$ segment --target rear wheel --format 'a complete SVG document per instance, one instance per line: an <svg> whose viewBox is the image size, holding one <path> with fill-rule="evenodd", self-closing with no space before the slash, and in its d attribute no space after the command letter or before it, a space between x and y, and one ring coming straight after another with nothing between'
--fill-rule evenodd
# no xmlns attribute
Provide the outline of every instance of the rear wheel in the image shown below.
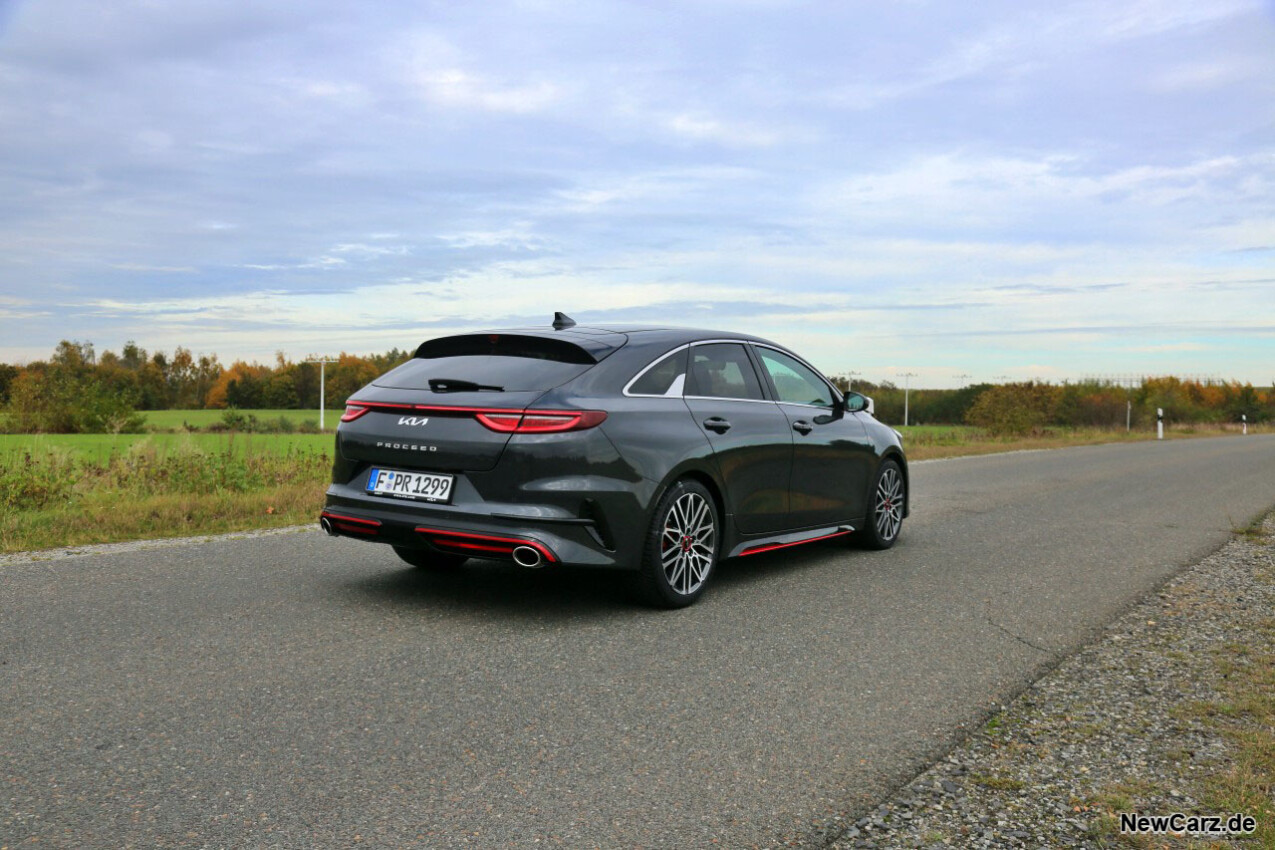
<svg viewBox="0 0 1275 850"><path fill-rule="evenodd" d="M467 560L466 556L441 553L428 549L393 546L395 553L405 562L416 568L436 572L453 572L459 569Z"/></svg>
<svg viewBox="0 0 1275 850"><path fill-rule="evenodd" d="M713 497L703 485L693 480L682 480L673 485L659 502L653 514L638 578L638 588L648 602L662 607L677 608L692 604L702 595L716 565L720 542L719 521Z"/></svg>
<svg viewBox="0 0 1275 850"><path fill-rule="evenodd" d="M881 464L869 498L869 514L864 528L853 536L856 543L868 549L883 550L893 546L900 533L906 501L906 489L901 469L896 461L889 459Z"/></svg>

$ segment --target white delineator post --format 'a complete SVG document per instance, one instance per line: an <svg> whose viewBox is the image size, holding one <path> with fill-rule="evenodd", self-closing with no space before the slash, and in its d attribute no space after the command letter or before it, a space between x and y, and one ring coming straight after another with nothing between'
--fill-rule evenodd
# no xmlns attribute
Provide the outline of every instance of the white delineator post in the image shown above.
<svg viewBox="0 0 1275 850"><path fill-rule="evenodd" d="M1164 436L1163 413L1163 408L1157 408L1157 440L1163 440Z"/></svg>
<svg viewBox="0 0 1275 850"><path fill-rule="evenodd" d="M1243 435L1247 435L1247 418L1246 414L1242 414L1243 431Z"/></svg>

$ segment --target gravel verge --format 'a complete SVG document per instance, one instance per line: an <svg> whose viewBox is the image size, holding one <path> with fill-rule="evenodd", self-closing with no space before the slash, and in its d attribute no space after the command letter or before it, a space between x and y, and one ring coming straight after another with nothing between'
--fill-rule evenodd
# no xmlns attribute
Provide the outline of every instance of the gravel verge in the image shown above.
<svg viewBox="0 0 1275 850"><path fill-rule="evenodd" d="M1163 836L1132 838L1117 833L1115 813L1226 815L1205 805L1205 778L1228 770L1232 745L1199 705L1224 701L1222 657L1275 653L1275 514L1271 514L1258 532L1238 535L1222 549L1175 577L1112 624L1096 642L1068 657L943 758L826 845L834 850L908 848L1244 847L1253 843L1238 837L1191 841Z"/></svg>

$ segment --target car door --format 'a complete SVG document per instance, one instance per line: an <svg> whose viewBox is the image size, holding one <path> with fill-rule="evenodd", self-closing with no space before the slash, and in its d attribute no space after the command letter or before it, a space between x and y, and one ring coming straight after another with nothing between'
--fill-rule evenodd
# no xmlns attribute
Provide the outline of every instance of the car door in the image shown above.
<svg viewBox="0 0 1275 850"><path fill-rule="evenodd" d="M793 439L793 458L790 482L789 527L796 528L836 525L865 516L868 480L875 454L865 428L855 416L845 414L834 389L814 370L793 356L768 346L756 345L754 349Z"/></svg>
<svg viewBox="0 0 1275 850"><path fill-rule="evenodd" d="M710 441L726 492L728 511L734 514L737 527L745 533L762 533L783 529L788 521L789 507L788 483L791 471L793 439L788 420L775 404L765 399L762 384L743 342L715 342L692 345L683 397L696 422Z"/></svg>

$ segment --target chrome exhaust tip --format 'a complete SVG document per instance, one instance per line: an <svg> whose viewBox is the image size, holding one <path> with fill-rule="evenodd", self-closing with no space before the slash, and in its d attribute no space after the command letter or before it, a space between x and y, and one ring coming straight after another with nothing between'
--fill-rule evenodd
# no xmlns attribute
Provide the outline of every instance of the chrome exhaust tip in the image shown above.
<svg viewBox="0 0 1275 850"><path fill-rule="evenodd" d="M530 546L522 545L514 548L512 552L512 557L515 563L522 567L534 569L543 566L543 559L540 552L536 549Z"/></svg>
<svg viewBox="0 0 1275 850"><path fill-rule="evenodd" d="M322 530L330 536L337 536L337 532L331 521L328 517L325 516L320 518L319 524Z"/></svg>

